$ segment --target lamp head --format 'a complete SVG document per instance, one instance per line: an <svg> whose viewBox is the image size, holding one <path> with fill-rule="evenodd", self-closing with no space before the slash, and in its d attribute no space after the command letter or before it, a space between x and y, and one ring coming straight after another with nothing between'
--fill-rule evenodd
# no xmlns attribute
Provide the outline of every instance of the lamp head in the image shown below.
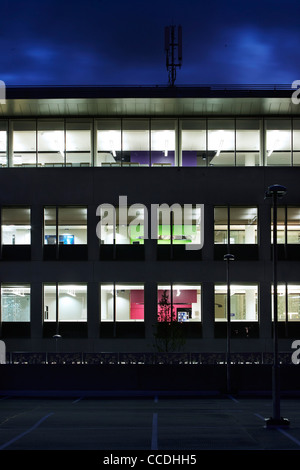
<svg viewBox="0 0 300 470"><path fill-rule="evenodd" d="M228 260L228 261L236 259L234 258L236 257L232 254L225 254L224 256L224 260Z"/></svg>
<svg viewBox="0 0 300 470"><path fill-rule="evenodd" d="M265 198L269 198L276 194L278 198L281 198L286 195L287 191L286 187L282 185L276 184L269 186L267 191L265 193Z"/></svg>

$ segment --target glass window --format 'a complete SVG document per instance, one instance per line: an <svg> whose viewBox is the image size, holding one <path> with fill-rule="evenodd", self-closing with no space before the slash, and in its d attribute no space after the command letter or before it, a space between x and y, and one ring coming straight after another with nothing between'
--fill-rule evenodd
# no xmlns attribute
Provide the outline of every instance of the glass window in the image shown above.
<svg viewBox="0 0 300 470"><path fill-rule="evenodd" d="M214 208L214 243L217 244L227 244L228 242L228 207L224 206L218 206Z"/></svg>
<svg viewBox="0 0 300 470"><path fill-rule="evenodd" d="M12 123L13 131L13 157L12 166L36 166L36 121L24 121L15 121Z"/></svg>
<svg viewBox="0 0 300 470"><path fill-rule="evenodd" d="M102 204L99 212L100 220L97 226L97 234L102 244L144 244L144 236L147 236L147 230L145 230L145 207L141 204L134 204L128 207L121 209L118 207L116 208L109 204Z"/></svg>
<svg viewBox="0 0 300 470"><path fill-rule="evenodd" d="M87 207L74 206L58 207L48 206L44 208L44 244L51 245L56 244L57 231L58 235L59 244L64 245L78 245L87 244ZM58 224L57 221L57 213L58 215Z"/></svg>
<svg viewBox="0 0 300 470"><path fill-rule="evenodd" d="M107 120L99 120L97 123L97 160L95 163L96 166L121 166L121 120L117 119L109 119Z"/></svg>
<svg viewBox="0 0 300 470"><path fill-rule="evenodd" d="M266 133L266 145L265 166L291 166L291 121L282 119L269 119L265 121Z"/></svg>
<svg viewBox="0 0 300 470"><path fill-rule="evenodd" d="M31 245L31 222L30 207L2 207L2 245Z"/></svg>
<svg viewBox="0 0 300 470"><path fill-rule="evenodd" d="M56 207L45 207L44 210L44 244L50 245L56 244L56 228L57 224L56 219Z"/></svg>
<svg viewBox="0 0 300 470"><path fill-rule="evenodd" d="M258 284L246 284L244 285L230 284L230 308L231 312L230 319L232 321L258 321ZM227 321L227 284L215 284L215 321Z"/></svg>
<svg viewBox="0 0 300 470"><path fill-rule="evenodd" d="M290 244L300 244L300 207L287 207L287 243Z"/></svg>
<svg viewBox="0 0 300 470"><path fill-rule="evenodd" d="M71 206L67 207L58 207L58 230L59 244L68 245L87 244L87 207L74 207Z"/></svg>
<svg viewBox="0 0 300 470"><path fill-rule="evenodd" d="M65 149L64 126L64 121L38 121L38 165L43 167L54 166L63 166L65 161Z"/></svg>
<svg viewBox="0 0 300 470"><path fill-rule="evenodd" d="M173 321L184 322L201 322L201 286L187 283L177 283L172 285L168 284L158 284L158 303L157 318L158 322L169 322Z"/></svg>
<svg viewBox="0 0 300 470"><path fill-rule="evenodd" d="M293 122L293 165L295 166L299 166L300 164L300 119L294 119Z"/></svg>
<svg viewBox="0 0 300 470"><path fill-rule="evenodd" d="M162 204L158 208L157 214L158 244L201 244L201 218L203 215L200 207L190 204L186 204L182 206L178 204L174 204L170 206L166 204Z"/></svg>
<svg viewBox="0 0 300 470"><path fill-rule="evenodd" d="M1 318L3 322L30 322L30 285L26 284L1 284Z"/></svg>
<svg viewBox="0 0 300 470"><path fill-rule="evenodd" d="M6 167L7 165L7 143L8 135L7 126L7 122L5 121L0 121L0 167Z"/></svg>
<svg viewBox="0 0 300 470"><path fill-rule="evenodd" d="M279 322L294 321L300 321L300 284L277 284L277 302L278 320ZM272 285L272 320L274 317L274 288Z"/></svg>
<svg viewBox="0 0 300 470"><path fill-rule="evenodd" d="M230 244L257 244L257 207L230 207Z"/></svg>
<svg viewBox="0 0 300 470"><path fill-rule="evenodd" d="M122 166L150 166L150 140L149 121L146 119L135 120L127 119L122 120Z"/></svg>
<svg viewBox="0 0 300 470"><path fill-rule="evenodd" d="M230 206L229 211L229 228L228 225L228 207L222 206L216 206L214 212L215 221L214 224L214 240L215 244L228 244L228 228L230 232L229 238L230 244L258 244L258 211L257 207Z"/></svg>
<svg viewBox="0 0 300 470"><path fill-rule="evenodd" d="M61 283L57 285L53 283L44 284L44 322L56 322L56 320L62 322L87 322L87 284L77 283L73 284ZM58 300L58 306L57 303L57 298Z"/></svg>
<svg viewBox="0 0 300 470"><path fill-rule="evenodd" d="M286 211L285 207L277 207L277 243L280 244L285 244L286 242ZM273 243L273 206L271 209L271 243Z"/></svg>
<svg viewBox="0 0 300 470"><path fill-rule="evenodd" d="M206 120L180 120L181 130L181 146L182 162L182 166L187 167L205 166L210 163L211 158L214 156L214 153L209 154L206 147Z"/></svg>
<svg viewBox="0 0 300 470"><path fill-rule="evenodd" d="M235 137L234 120L208 120L208 149L209 153L213 152L213 155L210 161L209 165L214 166L235 166Z"/></svg>
<svg viewBox="0 0 300 470"><path fill-rule="evenodd" d="M66 166L91 166L92 163L91 152L92 145L91 141L92 137L91 126L92 125L90 121L84 122L73 121L66 123Z"/></svg>
<svg viewBox="0 0 300 470"><path fill-rule="evenodd" d="M175 157L176 125L176 120L153 119L151 122L151 166L158 166L162 167L175 165Z"/></svg>
<svg viewBox="0 0 300 470"><path fill-rule="evenodd" d="M140 283L134 284L101 284L101 322L137 322L144 321L144 285Z"/></svg>
<svg viewBox="0 0 300 470"><path fill-rule="evenodd" d="M248 119L236 119L236 166L258 166L262 165L262 161L260 149L260 121L255 119L252 120Z"/></svg>

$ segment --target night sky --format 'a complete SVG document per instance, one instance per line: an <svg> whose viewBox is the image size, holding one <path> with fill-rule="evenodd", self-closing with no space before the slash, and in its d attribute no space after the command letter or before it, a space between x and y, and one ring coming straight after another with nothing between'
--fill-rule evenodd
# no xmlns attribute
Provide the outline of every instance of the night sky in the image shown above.
<svg viewBox="0 0 300 470"><path fill-rule="evenodd" d="M168 85L168 75L165 64L164 41L164 27L171 24L182 24L183 40L183 57L182 68L177 71L176 85L193 84L290 84L295 80L300 80L300 29L299 22L300 0L240 0L236 1L164 0L86 0L82 1L54 0L0 0L0 40L1 48L0 79L8 85Z"/></svg>

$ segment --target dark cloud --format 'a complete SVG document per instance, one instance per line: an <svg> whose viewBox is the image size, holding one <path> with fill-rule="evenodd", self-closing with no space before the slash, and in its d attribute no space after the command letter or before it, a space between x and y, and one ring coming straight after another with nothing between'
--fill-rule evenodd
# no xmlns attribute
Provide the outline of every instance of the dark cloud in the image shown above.
<svg viewBox="0 0 300 470"><path fill-rule="evenodd" d="M277 0L251 0L202 2L194 0L154 0L150 1L134 0L88 0L84 2L74 1L2 1L0 3L0 48L1 52L0 77L8 85L118 84L167 84L168 78L163 47L164 27L170 24L181 24L183 29L183 64L177 75L177 84L224 83L288 83L300 78L300 32L298 24L300 6L297 0L288 0L284 2Z"/></svg>

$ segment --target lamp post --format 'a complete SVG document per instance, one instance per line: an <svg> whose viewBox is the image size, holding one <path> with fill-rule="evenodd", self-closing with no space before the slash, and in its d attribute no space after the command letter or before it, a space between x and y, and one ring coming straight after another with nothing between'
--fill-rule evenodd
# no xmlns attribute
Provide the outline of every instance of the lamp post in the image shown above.
<svg viewBox="0 0 300 470"><path fill-rule="evenodd" d="M234 260L234 255L229 253L224 255L224 259L226 262L226 268L227 290L227 393L231 392L231 372L230 368L231 362L231 350L230 346L231 346L230 342L231 336L231 314L230 291L230 280L229 265L230 261Z"/></svg>
<svg viewBox="0 0 300 470"><path fill-rule="evenodd" d="M278 199L283 197L286 193L286 187L276 184L268 187L268 189L265 194L265 198L272 198L273 204L273 291L273 337L273 357L272 380L273 417L266 419L266 426L284 426L289 425L289 420L281 417L280 406L280 377L278 353L278 315L277 282L277 262L278 258L277 249L277 207Z"/></svg>

